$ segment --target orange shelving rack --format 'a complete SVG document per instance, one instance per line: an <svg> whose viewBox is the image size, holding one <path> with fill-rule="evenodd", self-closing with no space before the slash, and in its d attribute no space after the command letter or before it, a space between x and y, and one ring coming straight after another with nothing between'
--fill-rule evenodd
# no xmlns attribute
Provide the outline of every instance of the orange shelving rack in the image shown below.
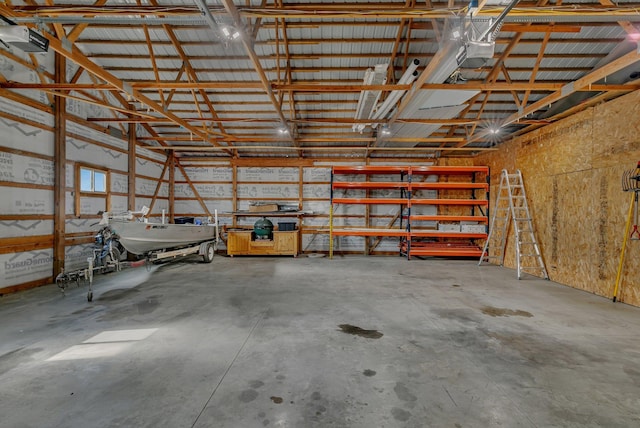
<svg viewBox="0 0 640 428"><path fill-rule="evenodd" d="M333 236L396 237L400 239L400 253L409 259L413 256L440 256L479 257L482 251L476 242L487 238L489 202L489 168L485 166L336 166L331 169L331 202L329 215L330 257L333 257ZM334 204L398 205L401 212L400 227L389 229L360 227L356 228L334 228ZM351 189L367 190L398 189L398 197L334 197L334 190L342 190L346 193ZM342 175L368 176L375 175L398 175L398 181L344 181L335 179ZM427 205L436 207L437 215L412 214L412 207ZM418 226L419 222L433 222L438 225L436 229ZM437 197L421 197L420 191L437 191ZM433 177L437 181L424 181L429 177Z"/></svg>

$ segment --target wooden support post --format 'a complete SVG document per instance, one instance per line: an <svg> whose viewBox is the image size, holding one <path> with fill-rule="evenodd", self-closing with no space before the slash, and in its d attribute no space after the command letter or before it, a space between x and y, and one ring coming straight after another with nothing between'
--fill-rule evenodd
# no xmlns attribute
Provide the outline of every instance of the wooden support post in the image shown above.
<svg viewBox="0 0 640 428"><path fill-rule="evenodd" d="M65 247L65 220L66 214L65 210L66 188L66 102L65 97L57 96L54 103L54 163L55 167L54 190L54 230L53 253L53 274L54 278L60 273L64 271ZM56 53L55 58L55 79L56 83L65 83L66 71L66 62L65 58Z"/></svg>
<svg viewBox="0 0 640 428"><path fill-rule="evenodd" d="M128 200L127 204L130 211L136 211L136 198L135 194L136 180L136 123L129 123L128 130ZM129 108L133 110L133 107Z"/></svg>
<svg viewBox="0 0 640 428"><path fill-rule="evenodd" d="M237 176L237 172L238 166L234 164L232 166L232 211L234 212L238 211L238 205ZM232 227L237 227L237 217L233 215L232 223Z"/></svg>
<svg viewBox="0 0 640 428"><path fill-rule="evenodd" d="M175 201L175 152L170 152L169 173L169 186L168 190L169 196L169 205L168 209L169 221L170 223L174 223L175 211L174 207Z"/></svg>

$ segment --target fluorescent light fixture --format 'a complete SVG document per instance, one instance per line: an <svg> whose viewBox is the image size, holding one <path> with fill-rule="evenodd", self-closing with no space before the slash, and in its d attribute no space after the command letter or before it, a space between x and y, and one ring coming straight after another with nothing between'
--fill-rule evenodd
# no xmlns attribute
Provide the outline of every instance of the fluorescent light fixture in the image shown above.
<svg viewBox="0 0 640 428"><path fill-rule="evenodd" d="M404 90L394 90L388 94L385 100L376 110L371 117L375 120L383 118L395 107L399 99L403 96L406 91ZM417 77L417 68L421 61L414 59L409 65L403 75L398 82L398 84L412 84ZM370 125L375 129L378 124L374 123Z"/></svg>
<svg viewBox="0 0 640 428"><path fill-rule="evenodd" d="M231 40L234 40L240 37L240 32L235 29L231 27L224 26L221 30L225 37Z"/></svg>
<svg viewBox="0 0 640 428"><path fill-rule="evenodd" d="M282 127L278 129L278 132L281 134L288 134L289 132L289 131L286 127Z"/></svg>
<svg viewBox="0 0 640 428"><path fill-rule="evenodd" d="M354 119L367 119L371 117L381 95L382 91L380 90L364 90L360 92L360 94ZM379 64L372 68L366 70L363 80L363 85L382 85L386 83L386 79L388 64ZM362 133L367 124L359 123L352 126L353 131Z"/></svg>
<svg viewBox="0 0 640 428"><path fill-rule="evenodd" d="M381 129L381 134L385 136L387 136L391 134L391 130L389 129L388 125L383 125L383 127Z"/></svg>

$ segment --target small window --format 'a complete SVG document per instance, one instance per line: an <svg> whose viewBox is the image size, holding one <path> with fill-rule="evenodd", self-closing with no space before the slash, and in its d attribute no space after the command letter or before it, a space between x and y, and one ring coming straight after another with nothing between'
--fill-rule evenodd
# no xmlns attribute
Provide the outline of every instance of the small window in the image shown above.
<svg viewBox="0 0 640 428"><path fill-rule="evenodd" d="M80 169L80 191L85 192L95 192L106 193L106 172L83 167L82 167Z"/></svg>

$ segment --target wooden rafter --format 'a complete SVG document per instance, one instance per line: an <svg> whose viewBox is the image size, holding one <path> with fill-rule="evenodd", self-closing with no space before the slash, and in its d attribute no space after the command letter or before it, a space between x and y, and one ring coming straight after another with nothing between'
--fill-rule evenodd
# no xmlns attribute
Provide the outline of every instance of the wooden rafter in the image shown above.
<svg viewBox="0 0 640 428"><path fill-rule="evenodd" d="M237 8L231 0L221 0L221 2L233 21L237 31L241 32L241 37L242 43L259 77L264 89L272 103L275 110L283 126L287 123L281 107L273 92L270 82L265 73L260 63L260 61L252 45L242 30L242 21ZM287 134L290 141L295 145L295 139L292 132L288 132Z"/></svg>
<svg viewBox="0 0 640 428"><path fill-rule="evenodd" d="M529 83L533 84L538 73L541 62L544 57L544 53L546 49L551 33L549 32L545 34L542 42L533 68L531 72L531 75L529 79ZM531 90L527 89L524 94L522 101L522 105L525 106L527 105L529 97L531 93Z"/></svg>

